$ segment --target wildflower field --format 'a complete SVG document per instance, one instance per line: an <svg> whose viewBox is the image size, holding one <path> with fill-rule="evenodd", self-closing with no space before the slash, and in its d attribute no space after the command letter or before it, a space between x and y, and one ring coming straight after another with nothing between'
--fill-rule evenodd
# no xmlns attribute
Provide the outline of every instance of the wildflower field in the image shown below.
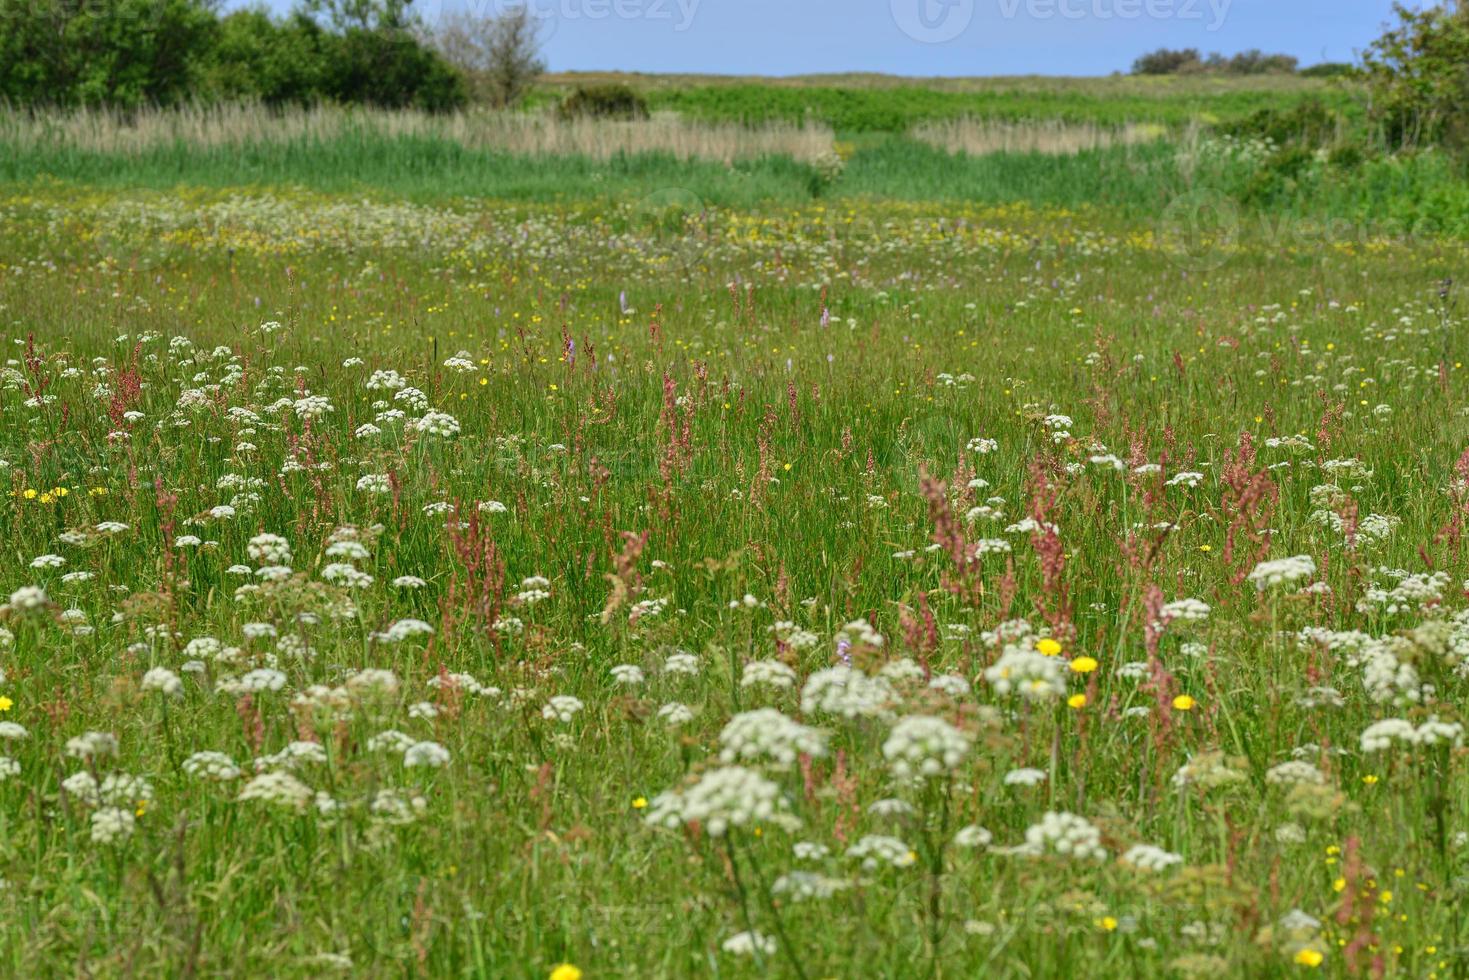
<svg viewBox="0 0 1469 980"><path fill-rule="evenodd" d="M299 190L94 190L39 181L0 192L0 502L6 550L0 580L0 973L10 976L939 977L1464 976L1469 973L1469 780L1462 725L1469 684L1469 387L1459 243L1368 234L1182 234L1167 220L1041 206L846 200L713 209L671 186L628 200L439 203Z"/></svg>

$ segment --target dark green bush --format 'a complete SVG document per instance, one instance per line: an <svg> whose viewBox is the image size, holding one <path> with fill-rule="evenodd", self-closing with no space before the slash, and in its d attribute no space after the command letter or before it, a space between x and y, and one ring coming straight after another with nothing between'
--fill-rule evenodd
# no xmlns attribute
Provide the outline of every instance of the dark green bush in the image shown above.
<svg viewBox="0 0 1469 980"><path fill-rule="evenodd" d="M192 95L219 26L208 0L55 0L0 0L0 99L24 105L109 105L126 108L177 103Z"/></svg>
<svg viewBox="0 0 1469 980"><path fill-rule="evenodd" d="M1299 74L1303 77L1320 78L1341 78L1351 76L1356 70L1352 64L1341 62L1325 62L1309 66L1300 70Z"/></svg>
<svg viewBox="0 0 1469 980"><path fill-rule="evenodd" d="M1254 138L1267 139L1282 147L1304 146L1310 148L1328 146L1335 142L1343 126L1341 116L1318 100L1312 99L1287 108L1270 108L1258 110L1245 118L1219 127L1220 132L1243 139Z"/></svg>
<svg viewBox="0 0 1469 980"><path fill-rule="evenodd" d="M262 10L245 10L228 15L221 20L219 34L206 74L206 89L223 99L256 99L271 105L310 103L324 98L326 91L325 77L328 39L324 30L313 20L298 15L279 23Z"/></svg>
<svg viewBox="0 0 1469 980"><path fill-rule="evenodd" d="M1469 154L1469 5L1451 4L1413 10L1397 4L1393 5L1400 22L1371 45L1364 56L1362 74L1371 93L1371 113L1385 143L1392 148L1440 145Z"/></svg>
<svg viewBox="0 0 1469 980"><path fill-rule="evenodd" d="M274 104L328 101L443 111L466 102L463 80L445 60L404 27L388 20L370 27L320 22L303 10L280 20L258 8L216 17L214 0L0 0L0 100L31 106L107 106L124 109L198 101L247 98Z"/></svg>
<svg viewBox="0 0 1469 980"><path fill-rule="evenodd" d="M647 101L629 86L621 84L579 86L559 104L559 114L564 118L588 117L629 119L646 117L648 113Z"/></svg>
<svg viewBox="0 0 1469 980"><path fill-rule="evenodd" d="M393 108L413 107L430 111L446 111L462 106L468 99L462 78L443 58L405 31L351 29L340 35L329 35L324 66L325 95L338 102L367 104Z"/></svg>

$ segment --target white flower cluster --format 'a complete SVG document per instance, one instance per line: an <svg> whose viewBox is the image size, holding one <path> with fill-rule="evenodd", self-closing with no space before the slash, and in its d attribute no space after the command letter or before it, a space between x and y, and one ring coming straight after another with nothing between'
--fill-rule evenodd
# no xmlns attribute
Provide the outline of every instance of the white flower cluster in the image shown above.
<svg viewBox="0 0 1469 980"><path fill-rule="evenodd" d="M214 781L224 782L239 778L242 773L240 769L227 754L216 751L201 751L193 754L184 761L182 767L187 774Z"/></svg>
<svg viewBox="0 0 1469 980"><path fill-rule="evenodd" d="M1182 856L1150 844L1138 844L1128 849L1120 858L1121 862L1145 871L1160 872L1170 867L1184 863Z"/></svg>
<svg viewBox="0 0 1469 980"><path fill-rule="evenodd" d="M282 809L304 811L314 798L314 793L308 786L289 773L282 771L268 771L253 777L241 790L238 797L240 801L259 801Z"/></svg>
<svg viewBox="0 0 1469 980"><path fill-rule="evenodd" d="M984 671L984 678L1001 697L1016 693L1027 701L1046 701L1062 696L1066 692L1065 662L1059 657L1049 657L1027 646L1007 646L997 661Z"/></svg>
<svg viewBox="0 0 1469 980"><path fill-rule="evenodd" d="M1462 745L1464 729L1460 723L1443 722L1434 717L1416 728L1412 723L1402 719L1393 718L1376 722L1362 732L1359 739L1361 750L1367 754L1392 749L1394 742L1409 746L1426 746L1445 742L1452 746Z"/></svg>
<svg viewBox="0 0 1469 980"><path fill-rule="evenodd" d="M743 931L732 936L721 944L721 950L736 956L773 956L777 951L777 944L775 940L759 932Z"/></svg>
<svg viewBox="0 0 1469 980"><path fill-rule="evenodd" d="M177 674L167 668L161 667L150 668L144 675L140 685L142 690L155 690L167 695L176 696L182 693L182 680Z"/></svg>
<svg viewBox="0 0 1469 980"><path fill-rule="evenodd" d="M409 746L404 752L403 761L404 768L439 768L447 764L451 757L450 752L440 743L433 741L419 741Z"/></svg>
<svg viewBox="0 0 1469 980"><path fill-rule="evenodd" d="M789 690L795 687L796 674L789 666L777 660L757 660L746 664L743 669L741 679L741 686L745 688L764 686L782 690Z"/></svg>
<svg viewBox="0 0 1469 980"><path fill-rule="evenodd" d="M422 620L410 618L394 621L386 630L372 634L372 638L378 642L387 643L398 643L416 636L432 635L435 631L430 624Z"/></svg>
<svg viewBox="0 0 1469 980"><path fill-rule="evenodd" d="M870 677L858 669L843 664L812 673L801 691L801 711L807 714L824 713L850 719L861 717L882 717L887 713L889 705L897 700L896 693L886 679L879 677Z"/></svg>
<svg viewBox="0 0 1469 980"><path fill-rule="evenodd" d="M884 645L885 639L866 619L858 619L846 624L836 635L838 640L858 645L880 648Z"/></svg>
<svg viewBox="0 0 1469 980"><path fill-rule="evenodd" d="M557 695L550 698L548 702L542 709L542 716L548 720L568 723L584 708L584 704L578 697L567 695Z"/></svg>
<svg viewBox="0 0 1469 980"><path fill-rule="evenodd" d="M1313 558L1308 555L1297 555L1290 557L1259 562L1248 576L1248 580L1260 591L1281 586L1290 586L1315 576L1317 568Z"/></svg>
<svg viewBox="0 0 1469 980"><path fill-rule="evenodd" d="M1068 812L1047 811L1040 822L1031 826L1026 831L1024 843L1011 849L1012 853L1036 857L1052 855L1081 860L1101 860L1106 857L1099 830L1085 818Z"/></svg>
<svg viewBox="0 0 1469 980"><path fill-rule="evenodd" d="M459 434L461 430L460 424L456 418L446 413L430 411L410 424L411 428L420 434L446 439L451 438Z"/></svg>
<svg viewBox="0 0 1469 980"><path fill-rule="evenodd" d="M609 672L612 677L617 683L629 686L637 686L643 684L645 680L645 676L641 667L633 664L620 664L612 667Z"/></svg>
<svg viewBox="0 0 1469 980"><path fill-rule="evenodd" d="M289 542L281 536L269 533L262 533L251 538L247 546L247 554L260 565L271 566L290 566L292 559L292 551Z"/></svg>
<svg viewBox="0 0 1469 980"><path fill-rule="evenodd" d="M1441 572L1409 574L1400 570L1380 570L1378 572L1398 579L1397 584L1389 588L1374 584L1366 588L1356 607L1358 612L1393 615L1424 610L1440 602L1450 584L1448 573Z"/></svg>
<svg viewBox="0 0 1469 980"><path fill-rule="evenodd" d="M1211 612L1211 607L1196 598L1185 598L1164 604L1161 610L1161 619L1164 624L1170 624L1175 622L1192 623L1203 622L1207 620Z"/></svg>
<svg viewBox="0 0 1469 980"><path fill-rule="evenodd" d="M134 831L136 822L133 812L123 807L110 806L98 809L91 816L91 841L100 844L109 844L127 839Z"/></svg>
<svg viewBox="0 0 1469 980"><path fill-rule="evenodd" d="M1300 783L1323 785L1327 780L1325 774L1316 766L1303 760L1290 760L1272 767L1266 772L1265 779L1267 784L1288 786Z"/></svg>
<svg viewBox="0 0 1469 980"><path fill-rule="evenodd" d="M10 594L8 606L11 610L21 613L37 611L45 607L50 602L44 590L38 586L23 586Z"/></svg>
<svg viewBox="0 0 1469 980"><path fill-rule="evenodd" d="M727 766L707 771L690 787L680 790L670 790L656 796L650 804L646 820L649 824L669 828L698 823L712 837L723 837L730 829L768 824L793 829L798 825L777 785L757 772L740 766Z"/></svg>
<svg viewBox="0 0 1469 980"><path fill-rule="evenodd" d="M863 869L870 872L875 871L883 867L904 868L914 865L917 860L917 855L906 843L895 837L879 835L865 835L847 850L846 856L860 861Z"/></svg>
<svg viewBox="0 0 1469 980"><path fill-rule="evenodd" d="M801 651L812 649L819 643L819 638L816 633L800 628L792 621L778 621L771 627L771 631L780 642L794 650Z"/></svg>
<svg viewBox="0 0 1469 980"><path fill-rule="evenodd" d="M852 886L849 881L815 872L797 870L788 873L776 879L771 888L773 894L782 896L791 901L806 901L827 899Z"/></svg>
<svg viewBox="0 0 1469 980"><path fill-rule="evenodd" d="M972 744L970 737L944 719L928 716L915 715L903 718L895 725L882 747L883 754L897 778L934 777L953 773L969 754Z"/></svg>
<svg viewBox="0 0 1469 980"><path fill-rule="evenodd" d="M720 738L721 747L720 758L725 763L770 761L780 767L790 767L803 754L815 757L825 756L827 733L789 718L773 708L763 708L734 715L721 731Z"/></svg>

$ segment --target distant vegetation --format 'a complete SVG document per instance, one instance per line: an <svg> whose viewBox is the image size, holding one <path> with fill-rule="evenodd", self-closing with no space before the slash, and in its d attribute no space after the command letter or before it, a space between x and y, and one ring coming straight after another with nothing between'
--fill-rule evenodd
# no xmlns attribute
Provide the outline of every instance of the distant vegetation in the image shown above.
<svg viewBox="0 0 1469 980"><path fill-rule="evenodd" d="M1390 147L1417 147L1441 145L1461 154L1469 149L1469 4L1452 3L1419 11L1397 6L1399 23L1387 32L1366 52L1362 74L1372 95L1373 115L1381 140Z"/></svg>
<svg viewBox="0 0 1469 980"><path fill-rule="evenodd" d="M535 200L641 195L673 185L721 205L866 196L1108 207L1146 215L1185 190L1211 189L1245 206L1337 215L1387 214L1414 225L1469 232L1469 14L1458 4L1404 11L1356 66L1325 64L1298 71L1294 58L1255 50L1229 56L1166 48L1143 55L1130 73L1101 78L902 78L857 74L774 79L605 73L545 75L538 22L522 8L442 17L430 29L404 0L304 0L286 17L249 9L220 16L210 0L0 0L0 97L13 108L0 121L0 180L23 182L44 175L81 182L146 185L284 183L335 191L385 190L421 199L466 196Z"/></svg>
<svg viewBox="0 0 1469 980"><path fill-rule="evenodd" d="M303 0L290 15L276 18L262 9L244 9L220 16L211 0L0 0L0 98L15 105L34 107L102 106L127 109L243 99L273 104L352 103L442 111L464 106L470 97L465 73L425 39L405 0ZM525 69L541 70L534 60Z"/></svg>
<svg viewBox="0 0 1469 980"><path fill-rule="evenodd" d="M559 114L564 118L639 119L649 116L648 101L629 86L617 84L580 86L559 103Z"/></svg>
<svg viewBox="0 0 1469 980"><path fill-rule="evenodd" d="M1256 48L1228 57L1216 52L1202 57L1198 49L1172 49L1162 48L1137 58L1131 68L1134 75L1163 75L1196 73L1238 75L1291 74L1298 69L1298 58L1284 54L1266 54Z"/></svg>
<svg viewBox="0 0 1469 980"><path fill-rule="evenodd" d="M920 83L884 87L780 86L751 82L648 89L644 93L651 111L675 111L688 117L706 120L734 120L752 124L781 120L791 122L814 118L843 133L904 132L917 123L966 117L1021 121L1048 120L1121 126L1130 123L1153 123L1182 127L1203 117L1208 121L1243 117L1261 109L1313 99L1325 100L1344 113L1354 111L1350 96L1315 82L1276 87L1250 84L1232 85L1233 79L1220 79L1221 84L1207 89L1184 85L1131 90L1105 84L1111 80L1078 79L1069 85L1038 87L1021 80L996 80L994 85L975 91L946 91Z"/></svg>

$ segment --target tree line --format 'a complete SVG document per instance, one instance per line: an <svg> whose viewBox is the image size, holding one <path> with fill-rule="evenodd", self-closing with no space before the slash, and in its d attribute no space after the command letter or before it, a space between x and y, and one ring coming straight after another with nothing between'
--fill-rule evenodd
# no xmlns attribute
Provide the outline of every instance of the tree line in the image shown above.
<svg viewBox="0 0 1469 980"><path fill-rule="evenodd" d="M260 7L223 13L217 0L0 0L0 100L14 105L48 107L105 106L123 109L193 102L248 100L274 105L328 102L447 112L475 98L501 105L515 101L544 66L539 56L538 23L526 7L511 7L498 16L453 15L430 27L414 14L410 0L302 0L290 14L277 17Z"/></svg>

